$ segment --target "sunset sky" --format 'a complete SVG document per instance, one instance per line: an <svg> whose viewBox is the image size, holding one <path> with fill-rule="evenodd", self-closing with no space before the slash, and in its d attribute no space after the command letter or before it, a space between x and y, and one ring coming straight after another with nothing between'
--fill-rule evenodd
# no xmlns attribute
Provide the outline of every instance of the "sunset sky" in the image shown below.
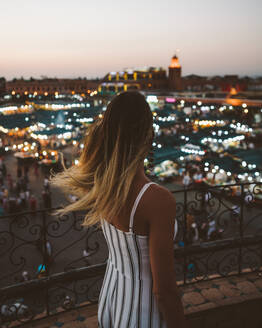
<svg viewBox="0 0 262 328"><path fill-rule="evenodd" d="M182 75L192 74L207 75L223 74L262 75L262 0L132 0L128 1L118 0L73 0L17 0L7 1L1 0L0 5L0 75L10 79L14 77L46 76L51 77L103 77L107 72L119 70L129 67L160 66L167 68L174 53L179 49L178 53L182 67Z"/></svg>

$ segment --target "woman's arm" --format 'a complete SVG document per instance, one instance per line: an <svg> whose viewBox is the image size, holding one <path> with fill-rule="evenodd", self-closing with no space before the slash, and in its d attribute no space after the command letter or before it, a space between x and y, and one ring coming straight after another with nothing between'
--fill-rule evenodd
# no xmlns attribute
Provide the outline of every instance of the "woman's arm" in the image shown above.
<svg viewBox="0 0 262 328"><path fill-rule="evenodd" d="M149 244L151 268L153 279L153 291L158 303L159 309L165 320L168 328L174 328L172 327L183 328L188 327L186 321L184 314L184 310L176 283L174 256L174 243L173 239L174 235L174 220L176 212L176 203L172 194L167 190L161 187L156 189L155 188L154 201L153 199L153 194L150 207L150 215L148 220L149 226Z"/></svg>

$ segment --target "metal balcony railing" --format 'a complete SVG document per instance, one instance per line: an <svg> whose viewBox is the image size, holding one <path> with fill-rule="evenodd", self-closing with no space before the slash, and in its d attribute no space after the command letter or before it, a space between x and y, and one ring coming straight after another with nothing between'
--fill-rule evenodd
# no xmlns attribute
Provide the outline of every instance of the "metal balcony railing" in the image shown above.
<svg viewBox="0 0 262 328"><path fill-rule="evenodd" d="M106 265L107 253L107 247L101 230L95 227L88 228L81 226L84 213L74 213L61 217L53 216L51 208L34 212L15 213L11 215L0 218L0 323L11 327L20 326L29 321L36 320L56 313L96 302L98 297ZM174 242L175 267L178 284L187 284L232 275L238 275L254 271L261 272L262 264L262 201L260 197L262 189L262 183L251 183L212 187L201 185L174 192L177 204L176 218L178 230Z"/></svg>

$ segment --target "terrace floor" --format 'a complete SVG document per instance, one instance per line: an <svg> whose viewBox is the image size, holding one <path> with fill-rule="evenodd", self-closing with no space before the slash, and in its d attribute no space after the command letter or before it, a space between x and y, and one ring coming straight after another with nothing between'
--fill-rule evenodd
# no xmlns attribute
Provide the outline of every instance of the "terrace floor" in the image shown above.
<svg viewBox="0 0 262 328"><path fill-rule="evenodd" d="M246 328L262 328L262 317L261 313L262 303L262 275L257 273L249 273L241 276L230 277L208 281L199 282L189 285L181 287L182 299L186 314L191 323L192 328ZM89 305L65 313L62 312L48 318L39 320L33 323L24 325L25 328L33 327L42 328L91 328L98 327L97 320L97 305Z"/></svg>

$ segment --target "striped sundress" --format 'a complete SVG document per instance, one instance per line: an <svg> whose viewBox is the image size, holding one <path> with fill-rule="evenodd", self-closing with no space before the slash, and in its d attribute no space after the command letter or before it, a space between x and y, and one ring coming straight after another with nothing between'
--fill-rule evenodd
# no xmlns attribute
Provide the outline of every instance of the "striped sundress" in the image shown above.
<svg viewBox="0 0 262 328"><path fill-rule="evenodd" d="M134 215L139 202L143 194L146 190L153 182L149 182L143 186L136 199L133 206L130 217L129 232L125 232L118 229L105 220L102 220L102 228L109 250L109 254L106 271L101 291L99 296L98 317L99 328L165 328L166 324L161 317L153 291L153 286L152 275L150 265L148 240L148 236L137 235L133 231L133 227ZM177 229L175 224L175 234Z"/></svg>

